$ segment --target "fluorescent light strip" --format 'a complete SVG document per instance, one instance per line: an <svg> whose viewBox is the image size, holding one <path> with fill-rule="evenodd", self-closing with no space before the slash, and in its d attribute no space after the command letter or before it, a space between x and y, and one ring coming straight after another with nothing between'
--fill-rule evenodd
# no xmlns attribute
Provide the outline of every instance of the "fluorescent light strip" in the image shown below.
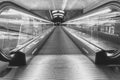
<svg viewBox="0 0 120 80"><path fill-rule="evenodd" d="M54 18L59 17L63 18L63 16L53 16Z"/></svg>
<svg viewBox="0 0 120 80"><path fill-rule="evenodd" d="M63 0L62 10L64 10L67 4L68 0Z"/></svg>
<svg viewBox="0 0 120 80"><path fill-rule="evenodd" d="M57 16L58 15L63 16L63 14L57 13L55 14L53 14L53 16Z"/></svg>
<svg viewBox="0 0 120 80"><path fill-rule="evenodd" d="M55 13L61 12L59 13L64 13L64 11L62 10L55 10L51 12L54 14Z"/></svg>
<svg viewBox="0 0 120 80"><path fill-rule="evenodd" d="M112 11L110 8L105 8L104 10L93 13L79 18L69 21L67 22L72 22L76 21L87 18L98 15L108 13Z"/></svg>
<svg viewBox="0 0 120 80"><path fill-rule="evenodd" d="M9 19L0 18L0 22L5 23L20 24L22 24L22 25L26 24L30 24L32 22L25 20L27 21L23 20L19 20ZM34 22L34 24L48 24L50 23L40 22Z"/></svg>
<svg viewBox="0 0 120 80"><path fill-rule="evenodd" d="M11 9L7 12L2 12L1 15L20 15L18 14L30 17L37 19L41 21L50 22L50 21L45 20L41 18L36 17L29 14L18 11L18 10Z"/></svg>
<svg viewBox="0 0 120 80"><path fill-rule="evenodd" d="M55 18L59 16L53 16Z"/></svg>
<svg viewBox="0 0 120 80"><path fill-rule="evenodd" d="M57 13L58 11L59 10L56 10L52 11L52 13Z"/></svg>
<svg viewBox="0 0 120 80"><path fill-rule="evenodd" d="M62 10L59 10L59 12L64 13L66 13Z"/></svg>

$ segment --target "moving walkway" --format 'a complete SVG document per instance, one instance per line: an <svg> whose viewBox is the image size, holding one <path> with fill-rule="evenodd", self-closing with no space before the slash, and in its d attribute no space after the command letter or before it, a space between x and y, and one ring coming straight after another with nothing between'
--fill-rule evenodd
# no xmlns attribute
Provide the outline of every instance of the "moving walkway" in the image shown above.
<svg viewBox="0 0 120 80"><path fill-rule="evenodd" d="M102 46L98 46L92 42L84 38L77 33L84 32L89 35L90 34L96 35L98 36L97 32L100 32L101 37L104 37L104 39L118 43L120 43L119 39L120 33L119 23L120 9L120 2L117 0L104 0L102 3L101 0L92 1L88 0L83 1L79 0L72 1L66 0L59 0L61 1L55 0L50 1L48 0L38 0L34 1L30 0L29 1L25 0L21 1L22 0L9 0L3 1L0 2L0 8L1 12L0 17L0 80L120 80L120 51L112 49L108 50ZM114 48L118 47L119 50L119 44L115 44L114 46L110 43ZM108 45L107 48L112 47ZM68 29L69 26L72 29ZM73 33L72 30L76 30ZM91 31L95 31L96 33L94 33Z"/></svg>
<svg viewBox="0 0 120 80"><path fill-rule="evenodd" d="M32 57L27 61L26 65L17 67L8 67L0 72L0 79L3 80L34 80L34 79L48 80L52 79L53 80L81 80L94 80L98 79L107 80L119 80L119 73L118 69L109 67L110 66L98 66L96 65L86 56L84 54L73 42L67 35L60 26L57 26L53 31L42 47L35 47L38 49L32 53Z"/></svg>

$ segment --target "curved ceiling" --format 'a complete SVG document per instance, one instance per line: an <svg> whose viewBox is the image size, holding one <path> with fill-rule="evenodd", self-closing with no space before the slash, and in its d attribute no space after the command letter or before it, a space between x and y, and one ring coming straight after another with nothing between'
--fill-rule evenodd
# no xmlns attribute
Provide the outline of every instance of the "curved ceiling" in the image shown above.
<svg viewBox="0 0 120 80"><path fill-rule="evenodd" d="M16 3L21 5L29 9L38 10L56 10L60 9L64 10L65 8L65 10L78 9L88 8L98 4L102 2L103 3L108 1L112 1L110 0L0 0L1 1L9 1L16 2Z"/></svg>
<svg viewBox="0 0 120 80"><path fill-rule="evenodd" d="M120 0L0 0L0 2L7 1L13 2L27 9L27 10L32 12L40 16L45 19L50 20L52 20L51 11L52 10L64 10L65 12L64 22L65 21L69 21L67 20L73 19L85 14L88 11L92 10L101 5L107 3L111 1L120 1Z"/></svg>

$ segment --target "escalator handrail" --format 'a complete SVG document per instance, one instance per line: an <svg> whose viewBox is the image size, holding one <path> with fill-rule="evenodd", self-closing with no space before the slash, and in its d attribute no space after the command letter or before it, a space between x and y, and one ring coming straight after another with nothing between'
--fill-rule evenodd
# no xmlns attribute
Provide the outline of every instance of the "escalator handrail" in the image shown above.
<svg viewBox="0 0 120 80"><path fill-rule="evenodd" d="M43 38L46 32L44 32L41 36L41 34L33 39L24 44L19 46L9 52L18 51L19 51L29 45L35 41L37 41L42 38ZM54 28L48 30L50 30L50 33Z"/></svg>
<svg viewBox="0 0 120 80"><path fill-rule="evenodd" d="M7 60L11 60L11 59L10 55L6 54L4 51L0 49L0 55L2 56Z"/></svg>
<svg viewBox="0 0 120 80"><path fill-rule="evenodd" d="M98 48L99 49L101 50L99 51L105 51L106 54L111 53L109 54L113 54L109 56L107 55L109 58L116 58L120 56L120 50L105 50L102 48L98 46L93 43L91 43L91 42L87 40L82 37L81 38L90 44Z"/></svg>
<svg viewBox="0 0 120 80"><path fill-rule="evenodd" d="M101 50L105 50L100 47L89 41L82 37L79 38L81 38L90 44ZM71 28L75 30L77 29Z"/></svg>
<svg viewBox="0 0 120 80"><path fill-rule="evenodd" d="M78 37L80 38L89 44L97 48L97 49L99 49L99 51L106 51L100 47L94 44L85 39L83 37ZM86 44L83 44L87 46ZM90 49L94 51L93 49ZM67 30L66 30L68 32ZM65 29L65 28L64 28ZM71 33L70 34L71 34ZM90 48L90 47L89 47ZM98 52L98 51L97 51Z"/></svg>
<svg viewBox="0 0 120 80"><path fill-rule="evenodd" d="M113 55L107 57L113 58L116 58L120 56L120 50L117 51L113 53ZM81 37L83 39L89 43L100 49L105 51L107 53L108 52L108 54L110 50L108 50L108 51L101 48L94 44L85 39ZM72 29L74 29L73 27ZM71 28L71 27L70 26L70 28ZM76 30L76 29L75 28L75 30Z"/></svg>
<svg viewBox="0 0 120 80"><path fill-rule="evenodd" d="M109 56L111 58L116 58L120 56L120 50L116 51L113 55Z"/></svg>
<svg viewBox="0 0 120 80"><path fill-rule="evenodd" d="M110 52L111 54L111 51L115 51L116 52L112 52L114 54L112 55L107 57L115 58L119 56L120 56L120 50L117 51L117 53L115 50L105 50L102 48L98 46L93 43L92 43L89 41L81 37L81 38L90 44L100 49L101 50L106 51L104 52L109 53ZM77 30L73 28L72 28L72 29ZM70 28L72 27L68 27ZM118 53L118 51L119 51L119 52Z"/></svg>

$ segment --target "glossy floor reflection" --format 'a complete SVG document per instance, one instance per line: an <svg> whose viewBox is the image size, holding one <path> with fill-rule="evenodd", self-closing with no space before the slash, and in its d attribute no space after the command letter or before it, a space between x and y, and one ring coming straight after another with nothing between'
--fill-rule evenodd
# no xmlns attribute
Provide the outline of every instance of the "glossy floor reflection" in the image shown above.
<svg viewBox="0 0 120 80"><path fill-rule="evenodd" d="M82 55L45 55L41 56L38 56L34 57L32 61L30 62L28 66L18 68L10 70L12 71L4 77L2 78L0 78L0 80L119 80L120 76L119 75L118 76L119 72L115 72L109 68L107 67L100 67L93 64L86 56Z"/></svg>

